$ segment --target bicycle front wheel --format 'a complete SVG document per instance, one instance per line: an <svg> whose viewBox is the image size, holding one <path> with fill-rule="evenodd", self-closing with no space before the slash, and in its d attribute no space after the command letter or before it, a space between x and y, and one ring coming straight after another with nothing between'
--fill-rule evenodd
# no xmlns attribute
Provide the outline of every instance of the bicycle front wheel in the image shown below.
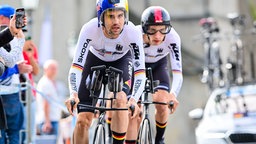
<svg viewBox="0 0 256 144"><path fill-rule="evenodd" d="M93 144L106 144L106 140L105 129L103 125L102 124L98 124L100 125L97 125L94 136L93 140Z"/></svg>
<svg viewBox="0 0 256 144"><path fill-rule="evenodd" d="M152 144L153 142L152 138L152 134L151 130L150 123L149 119L144 119L140 130L139 140L139 144Z"/></svg>

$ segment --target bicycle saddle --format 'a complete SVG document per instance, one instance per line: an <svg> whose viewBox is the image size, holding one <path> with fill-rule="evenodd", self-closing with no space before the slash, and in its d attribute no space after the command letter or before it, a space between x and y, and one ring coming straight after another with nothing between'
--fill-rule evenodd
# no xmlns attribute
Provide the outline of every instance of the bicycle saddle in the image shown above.
<svg viewBox="0 0 256 144"><path fill-rule="evenodd" d="M217 22L214 18L210 17L206 18L201 18L199 22L199 25L205 29L208 29L209 34L210 33L215 32L219 32L219 28L217 24Z"/></svg>
<svg viewBox="0 0 256 144"><path fill-rule="evenodd" d="M233 26L237 24L242 25L246 24L244 22L245 16L244 15L240 15L237 13L229 13L227 16L227 17L230 21L231 25L233 25Z"/></svg>

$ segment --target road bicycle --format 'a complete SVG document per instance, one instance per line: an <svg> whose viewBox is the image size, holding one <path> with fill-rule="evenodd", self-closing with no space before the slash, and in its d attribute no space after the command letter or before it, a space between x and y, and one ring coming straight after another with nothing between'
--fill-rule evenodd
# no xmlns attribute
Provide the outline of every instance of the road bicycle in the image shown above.
<svg viewBox="0 0 256 144"><path fill-rule="evenodd" d="M142 101L140 102L139 103L143 105L143 113L142 115L143 119L139 129L138 142L138 144L153 144L154 140L153 139L152 129L150 121L149 112L149 105L154 104L169 105L170 108L172 108L174 103L172 101L169 103L162 102L158 102L150 101L148 97L150 92L152 94L155 92L154 87L156 87L159 83L159 81L153 81L152 70L150 67L146 69L146 74L147 78L144 91L144 95L142 97Z"/></svg>
<svg viewBox="0 0 256 144"><path fill-rule="evenodd" d="M207 17L209 18L204 18L200 19L199 23L201 27L200 32L203 39L203 42L202 42L204 50L204 64L202 76L201 81L202 83L206 83L211 91L220 86L224 86L223 76L223 72L221 68L222 64L222 61L220 55L219 36L219 28L215 19L211 17Z"/></svg>
<svg viewBox="0 0 256 144"><path fill-rule="evenodd" d="M97 66L91 67L92 75L91 79L88 76L88 81L86 84L87 88L90 92L90 96L92 99L92 105L79 104L77 105L81 107L90 108L99 111L99 115L95 129L94 135L93 138L93 144L106 144L106 137L105 118L106 111L111 111L128 110L128 108L115 108L112 107L113 103L113 100L116 99L116 94L122 90L122 83L123 85L122 75L123 71L120 70L111 66L108 68L104 65L99 65L101 66ZM114 94L113 98L110 98L106 97L106 89L108 86L108 90ZM103 90L103 92L102 97L96 96L95 93L100 91ZM110 101L110 106L108 109L106 106L106 101ZM129 107L130 108L133 114L133 112L135 108L133 105ZM75 102L71 100L71 108L74 106ZM100 103L99 106L96 106L97 103Z"/></svg>
<svg viewBox="0 0 256 144"><path fill-rule="evenodd" d="M244 57L244 46L240 36L245 25L245 16L237 14L238 13L231 13L227 15L227 17L230 21L230 23L233 29L231 47L231 54L228 58L226 67L228 71L228 80L230 84L235 84L242 85L244 82L244 78L245 74L244 67L245 62Z"/></svg>

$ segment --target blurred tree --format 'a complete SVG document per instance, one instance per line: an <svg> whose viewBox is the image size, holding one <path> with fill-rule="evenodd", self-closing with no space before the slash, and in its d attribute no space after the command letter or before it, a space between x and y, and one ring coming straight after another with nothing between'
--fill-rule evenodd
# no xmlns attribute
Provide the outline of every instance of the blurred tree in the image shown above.
<svg viewBox="0 0 256 144"><path fill-rule="evenodd" d="M255 20L256 22L256 0L249 0L249 4L250 8L249 6L250 10L250 14L254 22Z"/></svg>

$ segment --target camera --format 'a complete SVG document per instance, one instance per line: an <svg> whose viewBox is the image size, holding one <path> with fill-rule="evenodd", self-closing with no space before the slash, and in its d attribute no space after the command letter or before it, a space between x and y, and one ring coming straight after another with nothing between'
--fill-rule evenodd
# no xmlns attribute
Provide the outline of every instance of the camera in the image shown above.
<svg viewBox="0 0 256 144"><path fill-rule="evenodd" d="M16 18L16 22L15 25L16 23L16 28L23 28L25 26L24 21L25 13L25 9L23 8L19 8L17 9L16 10L16 14L15 12Z"/></svg>

